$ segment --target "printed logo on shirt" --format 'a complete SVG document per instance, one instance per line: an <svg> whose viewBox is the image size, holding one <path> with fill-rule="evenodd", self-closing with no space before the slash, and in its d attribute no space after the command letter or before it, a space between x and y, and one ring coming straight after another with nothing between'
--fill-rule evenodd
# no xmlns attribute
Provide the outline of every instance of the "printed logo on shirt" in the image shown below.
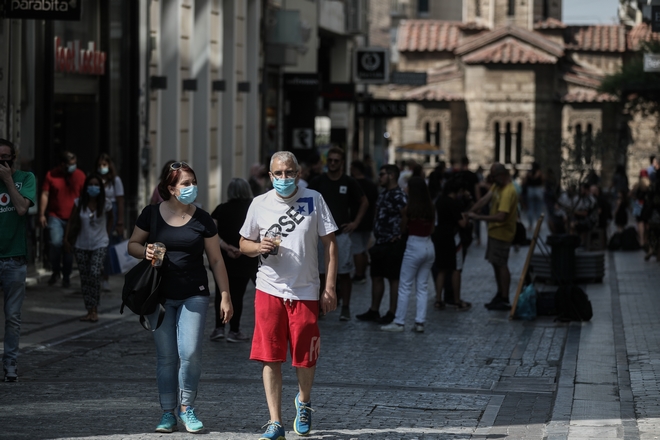
<svg viewBox="0 0 660 440"><path fill-rule="evenodd" d="M18 191L19 191L19 193L22 188L23 183L21 182L15 182L15 186Z"/></svg>
<svg viewBox="0 0 660 440"><path fill-rule="evenodd" d="M300 198L295 201L299 204L296 209L297 213L302 215L307 216L312 214L314 210L314 201L313 197L303 197L305 198Z"/></svg>
<svg viewBox="0 0 660 440"><path fill-rule="evenodd" d="M5 193L1 193L3 194L0 194L0 206L7 206L11 201L9 194Z"/></svg>
<svg viewBox="0 0 660 440"><path fill-rule="evenodd" d="M339 187L339 193L342 194L347 194L347 186L343 185Z"/></svg>

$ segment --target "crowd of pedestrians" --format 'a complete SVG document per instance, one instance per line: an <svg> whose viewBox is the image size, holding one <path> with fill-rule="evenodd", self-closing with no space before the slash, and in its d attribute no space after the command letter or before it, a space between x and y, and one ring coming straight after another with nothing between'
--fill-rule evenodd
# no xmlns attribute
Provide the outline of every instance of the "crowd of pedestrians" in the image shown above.
<svg viewBox="0 0 660 440"><path fill-rule="evenodd" d="M400 165L384 164L376 171L368 158L347 163L343 149L329 148L324 165L319 155L300 165L293 152L275 152L267 165L252 166L249 179L233 178L227 188L227 200L209 214L197 204L197 178L189 163L169 160L163 168L149 205L141 211L128 242L128 253L138 259L155 259L155 243L165 248L159 292L165 312L163 323L155 331L157 385L162 413L155 431L169 434L180 426L192 433L204 429L194 407L202 370L201 353L211 292L204 260L205 254L215 283L215 322L209 340L251 344L250 359L260 362L269 417L261 440L284 440L285 432L282 416L282 366L289 352L298 380L293 429L298 435L308 435L312 428L312 389L322 340L318 320L339 307L339 320L378 323L381 331L399 333L409 329L423 333L430 297L434 310L470 311L472 304L461 296L461 276L472 240L486 243L484 258L493 266L493 299L484 306L490 310L510 310L511 277L508 255L520 245L520 224L527 236L545 210L550 232L578 234L585 245L595 229L607 229L612 221L622 231L634 220L640 244L645 247L647 260L655 255L660 261L660 189L657 184L658 160L652 156L649 168L640 171L638 182L630 189L624 167L617 168L610 188L602 189L597 173L591 171L577 186L562 190L553 173L535 162L523 173L499 163L472 171L467 156L446 166L443 161L429 172L413 160ZM87 175L77 168L76 154L64 152L44 180L38 211L40 225L47 227L52 273L47 285L69 286L74 255L79 271L86 315L80 321L97 322L101 289L112 269L107 260L109 247L124 237L124 187L111 158L106 153L97 158L95 171ZM26 254L25 213L37 200L34 175L12 169L16 154L13 144L0 138L0 193L3 197L0 227L13 233L13 239L0 242L0 280L4 294L6 323L3 362L5 381L16 381L20 310L25 293ZM353 316L350 307L353 283L363 283L371 281L371 306L362 313ZM254 304L255 328L251 335L241 329L244 293L251 280L256 288ZM405 322L410 302L415 302L414 322ZM488 233L482 240L481 224Z"/></svg>

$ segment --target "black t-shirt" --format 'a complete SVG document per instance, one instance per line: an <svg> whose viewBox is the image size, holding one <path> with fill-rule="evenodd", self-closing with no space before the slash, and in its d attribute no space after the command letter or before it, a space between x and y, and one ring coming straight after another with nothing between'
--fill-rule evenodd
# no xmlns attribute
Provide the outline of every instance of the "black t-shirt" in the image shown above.
<svg viewBox="0 0 660 440"><path fill-rule="evenodd" d="M462 219L461 206L458 200L442 194L436 201L437 223L435 230L438 234L448 234L453 236L458 230L459 227L458 222Z"/></svg>
<svg viewBox="0 0 660 440"><path fill-rule="evenodd" d="M149 234L148 243L161 242L166 246L166 255L160 273L162 277L160 288L163 298L179 300L198 295L209 296L208 279L203 259L204 248L204 239L217 235L217 229L210 215L204 210L197 208L192 217L184 226L174 227L167 224L158 210L158 215L155 234ZM136 222L136 226L145 231L149 232L151 228L151 217L152 209L150 205L143 210Z"/></svg>
<svg viewBox="0 0 660 440"><path fill-rule="evenodd" d="M356 231L369 231L373 230L373 227L376 210L376 204L378 197L378 189L375 183L366 178L356 179L368 200L369 206L362 220L356 229ZM353 208L353 214L356 215L359 209L359 202Z"/></svg>
<svg viewBox="0 0 660 440"><path fill-rule="evenodd" d="M245 221L246 215L252 200L238 199L234 199L225 203L218 205L210 216L217 221L219 235L222 240L227 243L238 248L239 246L240 236L239 232ZM222 250L223 259L229 276L253 277L256 273L258 268L258 258L253 258L243 255L236 259L229 257L226 252Z"/></svg>
<svg viewBox="0 0 660 440"><path fill-rule="evenodd" d="M326 202L337 225L340 229L334 233L339 235L342 226L352 221L357 212L351 212L351 207L355 206L359 206L359 201L364 194L360 186L355 179L344 174L338 180L331 180L325 173L314 178L309 184L309 188L318 191Z"/></svg>

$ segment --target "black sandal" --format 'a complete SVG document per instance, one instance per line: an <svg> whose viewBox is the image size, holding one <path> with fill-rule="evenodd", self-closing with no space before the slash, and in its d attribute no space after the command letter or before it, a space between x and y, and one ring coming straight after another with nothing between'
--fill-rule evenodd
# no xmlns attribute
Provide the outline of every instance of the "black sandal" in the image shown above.
<svg viewBox="0 0 660 440"><path fill-rule="evenodd" d="M438 310L444 310L446 306L444 302L442 301L435 301L434 306L435 309Z"/></svg>

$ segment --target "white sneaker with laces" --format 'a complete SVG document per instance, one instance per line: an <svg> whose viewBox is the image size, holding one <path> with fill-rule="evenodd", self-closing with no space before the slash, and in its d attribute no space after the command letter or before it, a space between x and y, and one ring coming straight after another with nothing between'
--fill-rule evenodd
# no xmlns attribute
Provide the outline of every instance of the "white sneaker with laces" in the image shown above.
<svg viewBox="0 0 660 440"><path fill-rule="evenodd" d="M390 322L392 323L380 327L381 331L392 332L403 332L404 330L404 325L401 325L394 322Z"/></svg>

